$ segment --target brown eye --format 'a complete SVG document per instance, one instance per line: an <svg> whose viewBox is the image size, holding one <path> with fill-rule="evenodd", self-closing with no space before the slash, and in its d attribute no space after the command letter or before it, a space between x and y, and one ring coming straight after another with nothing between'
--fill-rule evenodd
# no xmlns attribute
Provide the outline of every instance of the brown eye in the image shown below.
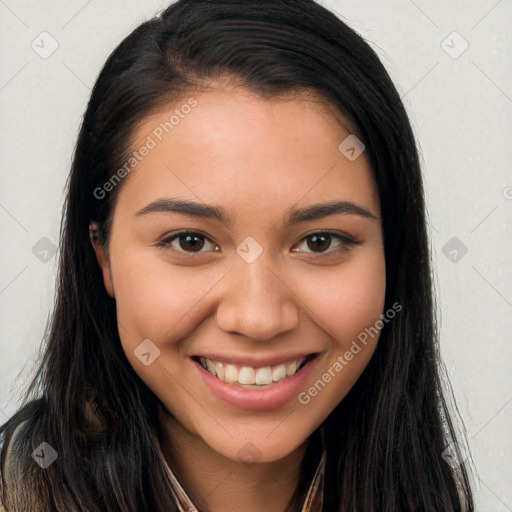
<svg viewBox="0 0 512 512"><path fill-rule="evenodd" d="M349 246L361 243L345 235L329 232L317 232L312 234L311 234L301 240L298 246L302 245L305 241L308 250L303 252L314 254L321 255L325 253L329 254L337 252L342 252L350 247ZM337 243L331 251L333 245L333 240L337 240ZM295 249L294 249L294 252L302 252Z"/></svg>
<svg viewBox="0 0 512 512"><path fill-rule="evenodd" d="M180 247L186 251L190 251L195 252L200 250L204 245L204 241L202 237L196 235L190 234L186 234L184 235L179 235L178 238Z"/></svg>
<svg viewBox="0 0 512 512"><path fill-rule="evenodd" d="M330 247L332 239L332 235L320 234L315 234L307 238L308 242L307 243L308 248L314 251L324 252L326 250Z"/></svg>
<svg viewBox="0 0 512 512"><path fill-rule="evenodd" d="M209 244L213 246L215 251L217 246L207 237L201 233L186 231L182 231L167 237L160 242L159 242L158 246L164 248L169 248L174 251L181 254L197 254L208 251L201 250Z"/></svg>

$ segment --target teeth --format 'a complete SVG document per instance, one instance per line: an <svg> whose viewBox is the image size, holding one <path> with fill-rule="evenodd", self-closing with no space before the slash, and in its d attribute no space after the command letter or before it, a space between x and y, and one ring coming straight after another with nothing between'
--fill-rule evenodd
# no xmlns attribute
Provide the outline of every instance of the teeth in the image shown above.
<svg viewBox="0 0 512 512"><path fill-rule="evenodd" d="M269 366L257 368L246 366L238 367L232 364L228 364L217 361L214 361L204 357L200 357L200 364L211 373L221 380L227 383L234 384L249 388L257 388L263 386L267 386L292 376L301 368L306 358L304 357L286 364L279 364L272 367Z"/></svg>
<svg viewBox="0 0 512 512"><path fill-rule="evenodd" d="M282 379L286 376L286 368L284 364L280 364L275 367L272 372L272 380L276 382Z"/></svg>
<svg viewBox="0 0 512 512"><path fill-rule="evenodd" d="M294 374L295 374L297 367L297 362L295 361L288 366L286 372L287 376L291 376Z"/></svg>
<svg viewBox="0 0 512 512"><path fill-rule="evenodd" d="M239 373L237 369L234 365L230 364L228 364L225 368L225 370L224 381L228 383L233 383L238 381L238 377Z"/></svg>
<svg viewBox="0 0 512 512"><path fill-rule="evenodd" d="M216 362L215 365L215 372L211 372L215 375L219 377L219 379L224 380L224 367L222 363L218 362Z"/></svg>
<svg viewBox="0 0 512 512"><path fill-rule="evenodd" d="M254 368L245 366L240 369L238 377L238 382L241 384L255 384L255 372Z"/></svg>
<svg viewBox="0 0 512 512"><path fill-rule="evenodd" d="M270 368L271 367L262 367L264 368L260 368L256 371L255 378L255 383L259 385L267 385L271 383L272 381L272 374Z"/></svg>

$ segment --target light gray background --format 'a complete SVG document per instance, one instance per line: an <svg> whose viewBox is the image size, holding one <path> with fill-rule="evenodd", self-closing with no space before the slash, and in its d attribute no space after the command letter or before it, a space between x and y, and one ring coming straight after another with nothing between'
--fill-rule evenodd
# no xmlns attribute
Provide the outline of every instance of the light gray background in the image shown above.
<svg viewBox="0 0 512 512"><path fill-rule="evenodd" d="M512 359L512 143L512 65L512 0L445 1L407 0L381 1L377 0L327 1L322 3L337 12L375 48L402 95L413 124L422 152L440 316L442 351L468 435L476 473L475 489L479 511L497 512L512 511L512 449L512 380L510 366ZM141 22L168 4L164 1L91 0L42 2L38 1L0 0L0 33L2 64L0 69L1 153L0 225L2 237L0 284L1 353L0 364L0 423L15 411L18 397L30 377L53 299L56 257L52 257L52 244L57 245L64 187L80 120L101 65L120 40ZM37 53L51 49L49 36L39 35L46 30L58 44L56 51L45 59Z"/></svg>

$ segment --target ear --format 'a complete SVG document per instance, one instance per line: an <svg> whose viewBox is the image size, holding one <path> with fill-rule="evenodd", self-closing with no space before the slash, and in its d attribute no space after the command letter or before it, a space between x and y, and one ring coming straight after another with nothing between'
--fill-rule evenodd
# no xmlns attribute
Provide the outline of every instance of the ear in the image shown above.
<svg viewBox="0 0 512 512"><path fill-rule="evenodd" d="M97 258L98 263L102 273L104 285L109 296L115 298L109 258L104 245L99 236L99 226L97 222L91 222L89 226L89 234L91 242Z"/></svg>

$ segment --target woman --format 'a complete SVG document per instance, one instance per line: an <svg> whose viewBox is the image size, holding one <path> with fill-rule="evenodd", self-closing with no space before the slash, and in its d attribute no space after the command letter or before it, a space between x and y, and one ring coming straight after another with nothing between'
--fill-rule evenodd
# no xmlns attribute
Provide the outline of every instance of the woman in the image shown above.
<svg viewBox="0 0 512 512"><path fill-rule="evenodd" d="M472 496L441 386L421 172L413 134L402 103L385 69L367 43L334 15L311 0L220 1L181 0L131 33L110 56L96 83L83 120L70 175L63 222L57 298L44 356L23 408L2 427L2 498L7 511L112 511L198 510L203 511L473 511Z"/></svg>

